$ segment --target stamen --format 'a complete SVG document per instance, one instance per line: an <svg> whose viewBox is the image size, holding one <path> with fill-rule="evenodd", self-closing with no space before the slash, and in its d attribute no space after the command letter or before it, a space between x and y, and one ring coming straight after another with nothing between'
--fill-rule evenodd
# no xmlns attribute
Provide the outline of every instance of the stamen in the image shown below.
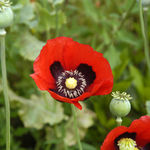
<svg viewBox="0 0 150 150"><path fill-rule="evenodd" d="M57 91L59 94L72 99L73 98L75 98L79 96L84 93L85 89L86 89L87 85L86 79L85 79L83 74L77 70L72 71L72 70L70 71L65 71L61 73L56 82L57 90Z"/></svg>
<svg viewBox="0 0 150 150"><path fill-rule="evenodd" d="M133 139L129 138L123 138L119 140L117 145L119 146L119 150L138 150L137 146L136 148L137 145L135 141Z"/></svg>
<svg viewBox="0 0 150 150"><path fill-rule="evenodd" d="M71 77L70 76L67 80L66 78L65 84L68 89L72 89L76 88L77 84L77 80L75 78ZM71 95L71 97L72 97L72 96Z"/></svg>

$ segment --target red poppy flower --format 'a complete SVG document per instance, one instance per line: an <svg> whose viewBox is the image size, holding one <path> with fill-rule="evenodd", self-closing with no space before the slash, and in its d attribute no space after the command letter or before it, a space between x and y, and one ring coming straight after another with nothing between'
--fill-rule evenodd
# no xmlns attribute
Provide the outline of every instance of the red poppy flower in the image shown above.
<svg viewBox="0 0 150 150"><path fill-rule="evenodd" d="M51 95L54 99L64 102L71 103L80 109L83 107L77 101L82 101L87 98L93 95L103 95L108 94L112 91L113 81L113 77L111 69L108 61L104 58L102 54L95 51L88 45L81 44L75 41L70 38L64 37L59 37L51 40L48 40L46 44L42 49L40 55L36 59L33 66L35 73L31 75L38 87L42 90L47 90Z"/></svg>
<svg viewBox="0 0 150 150"><path fill-rule="evenodd" d="M101 150L150 150L150 116L144 116L132 122L133 123L129 126L131 127L120 126L114 129L109 133L104 141L104 142L101 147Z"/></svg>

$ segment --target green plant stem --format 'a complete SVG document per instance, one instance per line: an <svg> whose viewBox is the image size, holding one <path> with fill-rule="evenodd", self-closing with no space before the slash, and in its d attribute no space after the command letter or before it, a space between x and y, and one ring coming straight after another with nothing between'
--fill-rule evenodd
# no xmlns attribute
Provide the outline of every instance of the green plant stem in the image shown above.
<svg viewBox="0 0 150 150"><path fill-rule="evenodd" d="M72 110L74 121L74 125L76 136L77 141L79 149L80 150L82 150L82 146L80 140L80 138L77 125L77 119L76 115L75 106L72 104L71 103Z"/></svg>
<svg viewBox="0 0 150 150"><path fill-rule="evenodd" d="M150 74L150 63L149 48L149 43L147 35L148 30L146 24L145 20L144 22L143 11L142 2L143 1L139 0L139 4L140 18L141 27L143 39L144 41L144 50L147 64L149 72ZM146 17L146 15L144 16ZM144 19L146 20L146 18Z"/></svg>
<svg viewBox="0 0 150 150"><path fill-rule="evenodd" d="M5 54L5 37L6 33L4 29L0 29L0 44L1 58L1 62L2 74L2 78L3 90L5 103L6 115L6 150L10 150L10 107L8 94L7 79L6 67Z"/></svg>
<svg viewBox="0 0 150 150"><path fill-rule="evenodd" d="M120 117L118 117L116 118L117 126L121 126L122 122L122 118Z"/></svg>
<svg viewBox="0 0 150 150"><path fill-rule="evenodd" d="M68 150L68 148L64 140L64 150Z"/></svg>

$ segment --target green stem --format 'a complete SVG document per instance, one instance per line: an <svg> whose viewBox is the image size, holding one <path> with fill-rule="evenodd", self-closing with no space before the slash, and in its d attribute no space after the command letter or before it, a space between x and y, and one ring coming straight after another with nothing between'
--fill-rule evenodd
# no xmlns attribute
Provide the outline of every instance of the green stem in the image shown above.
<svg viewBox="0 0 150 150"><path fill-rule="evenodd" d="M72 104L71 104L73 116L74 118L74 125L76 136L77 141L79 149L80 150L82 150L82 146L80 140L80 138L77 125L77 119L76 115L75 106Z"/></svg>
<svg viewBox="0 0 150 150"><path fill-rule="evenodd" d="M64 140L64 150L68 150L68 148Z"/></svg>
<svg viewBox="0 0 150 150"><path fill-rule="evenodd" d="M2 74L2 78L3 90L5 103L6 115L6 150L10 150L10 107L8 94L7 79L6 67L5 54L5 37L6 33L4 29L0 29L0 44L1 58L1 62Z"/></svg>
<svg viewBox="0 0 150 150"><path fill-rule="evenodd" d="M121 126L122 122L122 118L121 117L117 117L116 120L118 126Z"/></svg>
<svg viewBox="0 0 150 150"><path fill-rule="evenodd" d="M147 64L149 72L150 74L150 63L149 48L149 44L147 34L148 31L147 30L146 24L145 26L146 22L144 20L143 13L142 2L143 1L139 0L139 4L140 18L141 27L143 39L144 41L144 50Z"/></svg>

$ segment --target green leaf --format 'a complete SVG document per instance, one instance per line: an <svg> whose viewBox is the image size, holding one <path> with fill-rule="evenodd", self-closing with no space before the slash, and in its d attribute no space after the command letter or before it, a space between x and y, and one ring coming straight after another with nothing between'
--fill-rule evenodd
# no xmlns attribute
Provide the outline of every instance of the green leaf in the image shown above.
<svg viewBox="0 0 150 150"><path fill-rule="evenodd" d="M113 91L126 91L130 86L132 82L132 79L130 78L116 83L114 84Z"/></svg>
<svg viewBox="0 0 150 150"><path fill-rule="evenodd" d="M138 48L140 48L142 43L142 40L139 40L139 38L137 38L137 36L133 33L126 30L120 30L118 33L117 31L118 35L117 33L118 37L117 36L118 40L127 44L134 46Z"/></svg>
<svg viewBox="0 0 150 150"><path fill-rule="evenodd" d="M149 99L150 97L150 87L144 87L143 91L143 95L145 99Z"/></svg>
<svg viewBox="0 0 150 150"><path fill-rule="evenodd" d="M96 150L96 148L95 147L91 145L86 143L82 143L82 145L83 149L88 150Z"/></svg>
<svg viewBox="0 0 150 150"><path fill-rule="evenodd" d="M97 14L98 14L95 7L94 8L93 1L91 0L83 0L80 2L82 2L84 9L84 11L83 11L85 14L86 15L96 22L100 21L99 20L99 18Z"/></svg>
<svg viewBox="0 0 150 150"><path fill-rule="evenodd" d="M54 6L59 5L57 4L61 4L65 1L63 0L48 0L48 2L52 4Z"/></svg>
<svg viewBox="0 0 150 150"><path fill-rule="evenodd" d="M22 9L21 7L20 17L19 15L20 19L20 21L19 19L20 23L23 23L30 24L31 20L34 18L34 14L33 7L31 4L29 4L25 5Z"/></svg>
<svg viewBox="0 0 150 150"><path fill-rule="evenodd" d="M118 65L121 63L120 57L120 53L116 50L114 46L110 46L108 50L104 53L104 57L108 59L106 60L108 60L110 64L112 69L113 69Z"/></svg>
<svg viewBox="0 0 150 150"><path fill-rule="evenodd" d="M66 117L64 114L64 110L62 106L62 103L60 103L53 99L52 98L49 94L50 93L43 92L43 96L42 97L34 95L32 95L31 99L26 99L22 97L18 96L13 92L11 91L9 91L10 99L11 99L11 103L14 107L18 107L18 113L20 117L23 122L25 127L32 128L41 129L45 124L54 125L59 123L63 121Z"/></svg>
<svg viewBox="0 0 150 150"><path fill-rule="evenodd" d="M130 67L130 72L131 76L133 79L133 83L135 87L142 96L143 94L144 85L143 82L143 77L141 73L137 68L132 65Z"/></svg>
<svg viewBox="0 0 150 150"><path fill-rule="evenodd" d="M56 16L57 18L57 25L59 29L63 24L67 23L66 22L66 17L62 11L61 10L57 12L57 13L56 15L56 11L49 11L45 8L44 8L38 3L35 4L35 9L37 13L38 19L38 24L36 28L36 30L40 32L45 32L43 31L49 32L50 29L55 28L56 28Z"/></svg>
<svg viewBox="0 0 150 150"><path fill-rule="evenodd" d="M128 65L129 59L127 59L124 61L119 65L115 68L114 73L114 79L115 81L119 79L119 77L120 77L127 66Z"/></svg>
<svg viewBox="0 0 150 150"><path fill-rule="evenodd" d="M39 54L42 48L45 44L45 43L39 40L34 36L29 33L30 32L26 32L21 36L20 37L20 42L19 42L21 46L20 47L20 55L26 59L32 61L34 61Z"/></svg>

